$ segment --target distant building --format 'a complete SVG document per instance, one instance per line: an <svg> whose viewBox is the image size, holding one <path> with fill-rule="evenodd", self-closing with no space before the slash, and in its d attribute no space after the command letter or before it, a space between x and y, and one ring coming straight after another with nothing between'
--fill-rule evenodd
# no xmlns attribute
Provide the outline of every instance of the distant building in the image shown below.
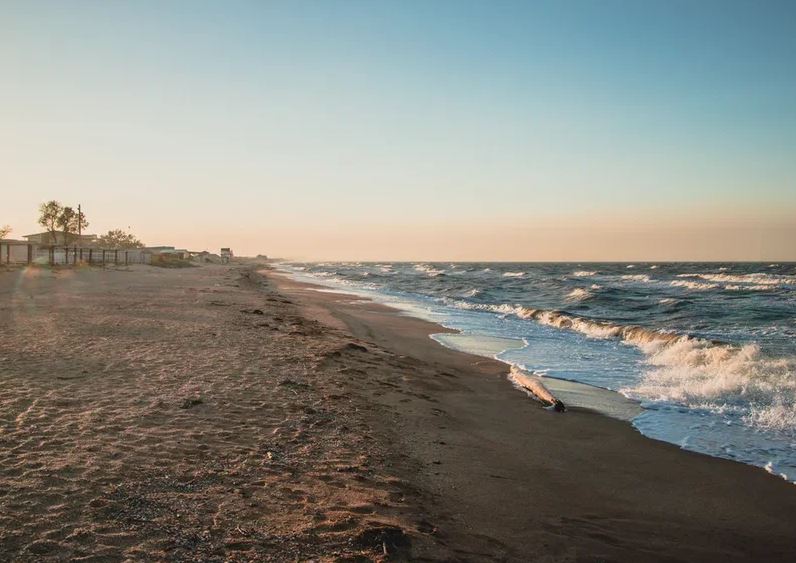
<svg viewBox="0 0 796 563"><path fill-rule="evenodd" d="M233 253L230 248L221 248L220 252L221 260L222 258L222 263L229 263L233 257Z"/></svg>
<svg viewBox="0 0 796 563"><path fill-rule="evenodd" d="M191 257L191 252L185 249L178 249L173 246L151 246L143 249L144 251L154 255L162 256L166 258L184 260L189 260Z"/></svg>
<svg viewBox="0 0 796 563"><path fill-rule="evenodd" d="M214 254L207 251L190 251L191 259L204 263L221 263L221 258L218 254Z"/></svg>
<svg viewBox="0 0 796 563"><path fill-rule="evenodd" d="M47 232L27 235L23 237L30 243L46 246L65 246L64 235L62 232L56 232L54 238L51 233ZM97 245L97 235L85 235L70 234L68 238L68 245L73 246L90 247Z"/></svg>
<svg viewBox="0 0 796 563"><path fill-rule="evenodd" d="M147 251L153 254L176 253L176 248L173 246L152 246L148 247L145 247L143 250Z"/></svg>

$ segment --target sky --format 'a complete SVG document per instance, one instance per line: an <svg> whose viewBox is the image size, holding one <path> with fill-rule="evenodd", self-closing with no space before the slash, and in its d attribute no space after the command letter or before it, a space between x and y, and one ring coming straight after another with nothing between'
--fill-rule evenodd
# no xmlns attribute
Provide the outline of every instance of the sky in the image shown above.
<svg viewBox="0 0 796 563"><path fill-rule="evenodd" d="M215 250L229 245L238 254L334 260L796 260L796 1L680 1L345 1L0 1L0 224L9 224L17 237L37 231L37 205L52 198L85 209L92 233L128 227L148 244Z"/></svg>

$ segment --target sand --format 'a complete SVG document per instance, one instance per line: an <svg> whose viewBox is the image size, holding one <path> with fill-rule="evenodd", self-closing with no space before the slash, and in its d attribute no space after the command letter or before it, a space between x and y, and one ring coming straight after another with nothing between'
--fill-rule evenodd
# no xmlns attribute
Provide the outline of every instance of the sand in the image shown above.
<svg viewBox="0 0 796 563"><path fill-rule="evenodd" d="M508 383L506 365L446 349L427 337L441 328L367 301L311 289L276 276L262 277L249 265L229 265L168 270L143 266L115 269L24 270L0 273L0 561L111 561L140 560L237 561L298 560L719 561L789 560L796 549L796 488L755 468L690 453L644 438L626 424L576 407L563 414L546 411Z"/></svg>
<svg viewBox="0 0 796 563"><path fill-rule="evenodd" d="M300 317L296 306L238 269L218 266L171 270L142 266L128 269L34 270L0 273L0 560L38 561L53 560L102 561L148 560L249 561L396 555L407 546L404 532L417 526L406 519L405 483L381 468L386 441L376 440L362 411L373 407L358 400L336 365L349 357L353 366L378 360L360 360L356 340Z"/></svg>

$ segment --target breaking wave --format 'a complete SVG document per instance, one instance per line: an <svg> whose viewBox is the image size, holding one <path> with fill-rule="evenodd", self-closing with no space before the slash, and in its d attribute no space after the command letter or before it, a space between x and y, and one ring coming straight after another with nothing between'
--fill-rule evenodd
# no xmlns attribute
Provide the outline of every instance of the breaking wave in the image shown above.
<svg viewBox="0 0 796 563"><path fill-rule="evenodd" d="M679 274L677 278L686 278L699 279L716 284L732 284L726 286L727 289L734 288L741 286L748 286L743 289L781 287L796 286L796 276L779 276L763 273L758 273L742 274L738 275L721 273L715 274L709 274L698 273L694 274Z"/></svg>
<svg viewBox="0 0 796 563"><path fill-rule="evenodd" d="M696 408L707 408L719 411L734 409L746 425L790 432L796 435L796 358L771 358L764 355L757 344L735 345L692 336L634 325L625 325L582 317L565 312L509 305L485 305L454 301L452 305L460 308L482 310L504 315L512 315L558 329L571 330L595 339L617 339L640 350L645 356L644 362L648 367L638 384L619 390L624 394L637 400L668 401Z"/></svg>
<svg viewBox="0 0 796 563"><path fill-rule="evenodd" d="M590 271L580 270L581 271L576 271L572 273L573 276L578 277L589 277L593 276L597 274L598 273L594 271Z"/></svg>
<svg viewBox="0 0 796 563"><path fill-rule="evenodd" d="M413 266L414 270L419 272L424 273L430 277L436 277L445 273L445 271L433 267L427 264L418 264Z"/></svg>
<svg viewBox="0 0 796 563"><path fill-rule="evenodd" d="M526 274L523 272L506 272L501 275L504 277L522 277Z"/></svg>
<svg viewBox="0 0 796 563"><path fill-rule="evenodd" d="M593 296L593 293L587 289L583 288L575 288L567 294L566 299L573 301L579 301L587 299ZM599 286L595 288L599 289ZM591 286L594 288L595 286Z"/></svg>
<svg viewBox="0 0 796 563"><path fill-rule="evenodd" d="M673 280L670 282L670 286L675 287L680 287L693 290L704 291L714 289L719 287L719 285L714 283L707 283L688 280Z"/></svg>

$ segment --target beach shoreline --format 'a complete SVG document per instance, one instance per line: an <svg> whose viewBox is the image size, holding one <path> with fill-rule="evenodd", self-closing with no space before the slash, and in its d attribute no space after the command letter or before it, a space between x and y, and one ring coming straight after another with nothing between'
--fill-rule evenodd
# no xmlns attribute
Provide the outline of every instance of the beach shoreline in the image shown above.
<svg viewBox="0 0 796 563"><path fill-rule="evenodd" d="M563 414L547 411L516 391L507 380L508 367L505 363L446 348L428 336L451 330L367 300L316 288L269 272L278 289L297 301L309 317L350 331L355 336L417 362L417 375L403 377L405 385L424 398L411 407L380 396L380 406L391 411L408 456L422 469L414 476L421 488L434 494L429 517L443 521L447 540L459 546L459 556L521 559L650 561L657 560L711 561L789 560L796 541L787 523L796 516L796 490L793 485L754 467L693 452L641 435L632 425L588 409L574 408Z"/></svg>
<svg viewBox="0 0 796 563"><path fill-rule="evenodd" d="M504 363L446 348L428 337L447 330L368 300L310 288L253 263L174 269L135 266L128 268L27 269L0 275L0 559L18 561L104 560L267 561L303 560L630 561L787 561L796 547L791 524L796 516L796 488L753 467L692 453L643 437L626 423L577 407L563 414L544 409L511 386Z"/></svg>

